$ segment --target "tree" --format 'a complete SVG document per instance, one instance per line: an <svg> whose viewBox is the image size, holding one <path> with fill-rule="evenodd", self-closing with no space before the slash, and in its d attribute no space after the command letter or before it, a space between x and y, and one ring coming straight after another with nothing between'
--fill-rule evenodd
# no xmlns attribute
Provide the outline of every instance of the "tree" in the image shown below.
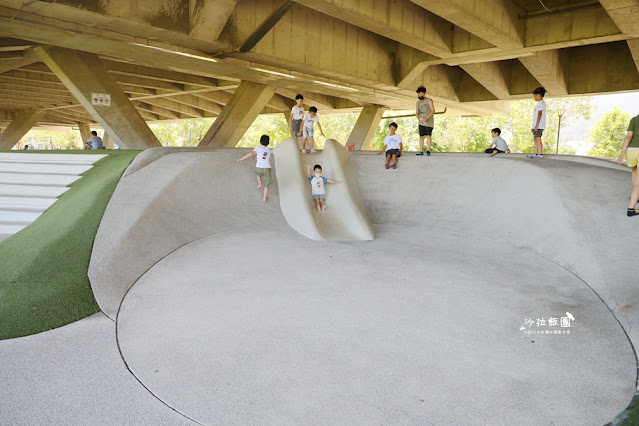
<svg viewBox="0 0 639 426"><path fill-rule="evenodd" d="M620 154L627 127L631 117L628 113L615 107L611 111L607 112L602 118L600 118L592 128L590 134L591 141L596 144L594 148L587 152L591 156L610 157L608 158L616 157Z"/></svg>
<svg viewBox="0 0 639 426"><path fill-rule="evenodd" d="M20 140L20 148L26 144L31 145L43 144L46 148L44 149L65 149L69 150L80 149L84 147L79 131L70 129L68 130L44 130L32 129Z"/></svg>
<svg viewBox="0 0 639 426"><path fill-rule="evenodd" d="M279 114L275 115L260 115L257 118L249 128L238 143L236 147L254 147L259 145L260 138L264 133L270 137L270 146L272 147L286 139L291 137L287 122L283 114Z"/></svg>
<svg viewBox="0 0 639 426"><path fill-rule="evenodd" d="M209 118L202 118L200 119L189 119L171 123L160 123L148 125L163 146L197 146L213 123L215 119Z"/></svg>

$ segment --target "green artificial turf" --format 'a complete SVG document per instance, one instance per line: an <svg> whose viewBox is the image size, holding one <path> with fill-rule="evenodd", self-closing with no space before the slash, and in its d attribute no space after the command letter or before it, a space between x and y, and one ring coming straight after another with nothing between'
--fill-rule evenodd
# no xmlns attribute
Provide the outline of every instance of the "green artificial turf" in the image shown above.
<svg viewBox="0 0 639 426"><path fill-rule="evenodd" d="M0 243L0 340L28 335L59 327L98 312L99 308L93 296L87 275L88 266L96 233L105 209L122 174L133 159L141 151L103 151L109 155L95 163L93 167L82 174L82 178L71 184L69 189L32 224ZM49 155L74 153L80 155L90 155L96 152L84 151L46 151ZM31 152L42 154L42 150Z"/></svg>
<svg viewBox="0 0 639 426"><path fill-rule="evenodd" d="M623 421L622 425L625 426L638 426L639 424L639 403L637 403L637 397L635 397L631 403L632 407L633 406L628 417Z"/></svg>

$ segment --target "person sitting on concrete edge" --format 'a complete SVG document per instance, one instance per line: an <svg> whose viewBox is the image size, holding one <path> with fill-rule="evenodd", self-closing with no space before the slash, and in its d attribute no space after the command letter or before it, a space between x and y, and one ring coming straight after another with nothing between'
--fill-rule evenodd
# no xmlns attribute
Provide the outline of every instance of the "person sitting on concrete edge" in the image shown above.
<svg viewBox="0 0 639 426"><path fill-rule="evenodd" d="M403 140L400 135L396 133L398 127L397 123L393 122L389 124L389 135L386 136L384 140L384 145L382 149L377 155L381 155L384 151L386 153L386 157L385 168L389 170L389 166L396 170L397 164L397 159L400 157L403 150ZM390 165L391 159L393 164Z"/></svg>
<svg viewBox="0 0 639 426"><path fill-rule="evenodd" d="M628 207L627 214L628 217L639 215L639 211L636 210L636 206L639 201L639 178L637 170L637 166L639 161L639 115L631 119L628 127L626 136L623 143L621 155L619 157L617 161L621 165L625 156L627 166L632 168L632 174L631 176L633 189L630 198L630 203Z"/></svg>
<svg viewBox="0 0 639 426"><path fill-rule="evenodd" d="M418 122L420 150L416 155L424 155L424 137L427 137L427 148L426 155L430 157L432 141L432 133L434 126L434 118L435 108L432 99L426 97L426 89L424 86L420 86L416 91L417 92L418 100L416 104L416 115Z"/></svg>
<svg viewBox="0 0 639 426"><path fill-rule="evenodd" d="M544 99L546 91L544 87L537 87L533 92L533 96L537 103L534 110L533 117L533 122L531 130L533 134L534 142L534 154L526 156L529 158L536 159L543 159L543 144L541 138L546 125L546 105Z"/></svg>
<svg viewBox="0 0 639 426"><path fill-rule="evenodd" d="M301 151L304 155L306 152L306 143L308 139L311 149L311 153L315 153L314 127L314 123L317 123L321 134L324 136L317 112L317 108L313 106L309 108L309 112L305 113L303 119L303 126L302 131L300 134L304 138L302 143L303 147Z"/></svg>
<svg viewBox="0 0 639 426"><path fill-rule="evenodd" d="M494 157L496 155L500 153L510 153L511 151L508 146L507 142L501 137L501 129L497 128L493 128L491 132L493 140L489 148L485 150L485 153L491 153L490 157Z"/></svg>
<svg viewBox="0 0 639 426"><path fill-rule="evenodd" d="M96 131L91 131L92 137L91 137L86 141L85 142L85 149L104 149L102 139L98 136Z"/></svg>
<svg viewBox="0 0 639 426"><path fill-rule="evenodd" d="M268 146L270 142L270 139L268 135L262 135L260 139L260 145L255 148L250 152L236 161L238 162L242 162L246 159L257 154L255 171L258 184L257 189L264 188L263 195L263 202L266 202L271 181L271 163L270 165L271 150Z"/></svg>
<svg viewBox="0 0 639 426"><path fill-rule="evenodd" d="M297 94L295 98L296 104L292 107L291 112L289 119L289 129L293 138L299 143L299 138L302 134L302 124L305 113L303 105L304 98L302 94ZM304 145L303 150L307 147Z"/></svg>
<svg viewBox="0 0 639 426"><path fill-rule="evenodd" d="M326 210L325 195L325 184L328 183L341 184L343 181L339 181L331 180L326 178L321 175L322 171L322 167L318 164L313 167L314 174L311 176L311 166L307 164L307 170L308 178L311 184L312 190L312 196L315 201L316 207L318 211L322 211Z"/></svg>

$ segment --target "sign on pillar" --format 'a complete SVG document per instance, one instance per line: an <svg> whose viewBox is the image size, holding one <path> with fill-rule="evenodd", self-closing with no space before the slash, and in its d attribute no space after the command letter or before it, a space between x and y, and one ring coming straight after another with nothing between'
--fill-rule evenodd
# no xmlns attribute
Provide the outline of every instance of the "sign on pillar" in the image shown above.
<svg viewBox="0 0 639 426"><path fill-rule="evenodd" d="M101 106L111 106L111 94L93 93L91 95L91 103L92 105Z"/></svg>

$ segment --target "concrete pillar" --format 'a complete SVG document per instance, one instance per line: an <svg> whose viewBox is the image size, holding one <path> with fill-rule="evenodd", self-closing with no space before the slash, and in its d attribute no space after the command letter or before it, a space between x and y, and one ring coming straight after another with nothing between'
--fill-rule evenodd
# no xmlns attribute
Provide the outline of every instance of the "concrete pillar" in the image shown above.
<svg viewBox="0 0 639 426"><path fill-rule="evenodd" d="M274 86L244 81L240 84L229 101L225 106L199 144L199 146L207 146L214 147L216 146L235 147L244 134L273 96L276 88Z"/></svg>
<svg viewBox="0 0 639 426"><path fill-rule="evenodd" d="M87 141L91 136L91 133L90 126L87 124L78 123L78 126L79 130L82 140L83 143Z"/></svg>
<svg viewBox="0 0 639 426"><path fill-rule="evenodd" d="M354 150L365 150L369 149L371 141L378 127L385 109L384 107L376 106L369 106L363 108L345 146L352 144L354 144Z"/></svg>
<svg viewBox="0 0 639 426"><path fill-rule="evenodd" d="M41 118L46 114L45 110L38 109L36 110L25 110L16 115L13 120L5 130L0 135L0 150L6 150L10 149L20 141L24 136L38 121Z"/></svg>
<svg viewBox="0 0 639 426"><path fill-rule="evenodd" d="M100 60L97 55L83 52L56 47L38 47L34 49L38 55L65 85L68 89L91 115L111 136L119 146L131 149L143 149L149 147L162 146L136 109ZM92 93L110 94L111 98L111 106L99 106L90 104Z"/></svg>
<svg viewBox="0 0 639 426"><path fill-rule="evenodd" d="M107 149L113 149L115 148L115 144L113 138L111 138L109 134L105 131L102 136L103 146Z"/></svg>

